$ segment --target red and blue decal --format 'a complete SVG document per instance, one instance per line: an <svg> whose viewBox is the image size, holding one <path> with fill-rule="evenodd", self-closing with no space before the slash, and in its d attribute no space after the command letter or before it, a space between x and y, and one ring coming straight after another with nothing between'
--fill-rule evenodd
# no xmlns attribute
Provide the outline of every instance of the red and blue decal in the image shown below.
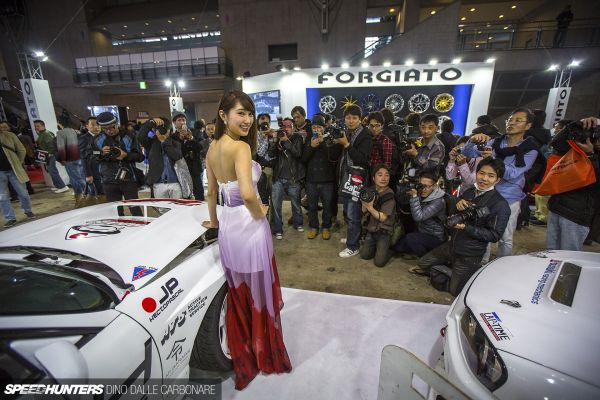
<svg viewBox="0 0 600 400"><path fill-rule="evenodd" d="M136 267L135 267L133 272L132 281L135 281L142 278L147 276L157 271L157 269L155 268L143 266L138 266Z"/></svg>

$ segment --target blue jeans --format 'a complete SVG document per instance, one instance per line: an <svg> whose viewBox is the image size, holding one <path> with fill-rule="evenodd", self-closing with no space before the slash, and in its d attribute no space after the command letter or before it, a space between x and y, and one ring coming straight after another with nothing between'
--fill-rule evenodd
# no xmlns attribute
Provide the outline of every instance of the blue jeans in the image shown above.
<svg viewBox="0 0 600 400"><path fill-rule="evenodd" d="M547 235L546 248L549 250L566 250L581 251L585 240L591 228L580 225L554 213L549 210L547 224Z"/></svg>
<svg viewBox="0 0 600 400"><path fill-rule="evenodd" d="M48 155L47 160L47 170L49 173L51 177L53 184L57 189L61 189L65 187L66 186L59 174L56 164L56 160L55 156Z"/></svg>
<svg viewBox="0 0 600 400"><path fill-rule="evenodd" d="M306 192L308 199L308 206L309 228L319 230L318 207L318 201L321 200L323 206L322 217L322 223L321 227L324 229L331 229L332 205L334 190L334 185L333 181L328 183L306 183Z"/></svg>
<svg viewBox="0 0 600 400"><path fill-rule="evenodd" d="M421 257L440 245L445 242L434 236L429 234L418 232L411 232L400 238L395 246L395 250L400 253L406 253L413 254L419 257Z"/></svg>
<svg viewBox="0 0 600 400"><path fill-rule="evenodd" d="M25 184L20 182L14 172L11 170L9 171L0 171L0 204L6 221L12 220L16 220L16 216L14 210L11 205L10 196L8 189L8 183L9 181L17 193L22 208L25 213L31 212L31 201Z"/></svg>
<svg viewBox="0 0 600 400"><path fill-rule="evenodd" d="M352 201L351 197L346 195L342 195L343 209L344 209L345 219L347 226L347 236L346 247L349 249L354 251L359 249L360 245L361 225L361 216L362 218L361 203L358 201Z"/></svg>
<svg viewBox="0 0 600 400"><path fill-rule="evenodd" d="M281 178L273 183L272 193L273 211L273 215L274 233L283 233L282 212L282 206L284 194L286 194L290 197L292 208L293 223L295 228L303 226L303 218L300 201L301 185L297 182L293 182L290 180Z"/></svg>
<svg viewBox="0 0 600 400"><path fill-rule="evenodd" d="M69 177L71 185L74 191L75 195L83 194L85 187L85 179L82 164L80 159L75 161L66 161L64 166Z"/></svg>

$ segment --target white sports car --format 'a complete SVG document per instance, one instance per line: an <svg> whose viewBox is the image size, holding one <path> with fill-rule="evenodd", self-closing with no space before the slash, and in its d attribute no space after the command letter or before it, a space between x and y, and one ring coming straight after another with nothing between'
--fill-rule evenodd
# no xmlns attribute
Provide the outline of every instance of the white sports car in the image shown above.
<svg viewBox="0 0 600 400"><path fill-rule="evenodd" d="M600 302L600 255L595 253L556 251L500 258L481 269L474 275L454 302L446 318L447 326L444 335L444 367L449 380L474 399L600 399L600 319L597 312Z"/></svg>
<svg viewBox="0 0 600 400"><path fill-rule="evenodd" d="M3 350L0 354L0 379L6 383L34 382L45 377L57 380L75 378L87 380L106 378L127 381L154 378L166 382L176 379L188 379L190 365L203 369L225 371L231 369L224 324L227 288L220 262L218 246L204 241L202 221L208 219L207 204L195 201L160 199L141 199L99 205L66 212L15 227L0 233L0 340ZM133 206L143 211L142 217L128 216Z"/></svg>

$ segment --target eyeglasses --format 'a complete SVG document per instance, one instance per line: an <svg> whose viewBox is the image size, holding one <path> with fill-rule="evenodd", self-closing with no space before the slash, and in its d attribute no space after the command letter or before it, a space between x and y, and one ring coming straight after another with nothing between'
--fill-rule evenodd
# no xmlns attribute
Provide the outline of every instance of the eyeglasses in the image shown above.
<svg viewBox="0 0 600 400"><path fill-rule="evenodd" d="M112 124L110 125L105 125L103 128L106 130L115 130L117 128L116 124Z"/></svg>
<svg viewBox="0 0 600 400"><path fill-rule="evenodd" d="M522 123L526 123L527 121L528 120L516 119L508 119L504 122L506 122L506 124L513 123L518 124Z"/></svg>
<svg viewBox="0 0 600 400"><path fill-rule="evenodd" d="M380 123L375 123L377 124L369 124L369 127L374 129L379 128L382 126Z"/></svg>

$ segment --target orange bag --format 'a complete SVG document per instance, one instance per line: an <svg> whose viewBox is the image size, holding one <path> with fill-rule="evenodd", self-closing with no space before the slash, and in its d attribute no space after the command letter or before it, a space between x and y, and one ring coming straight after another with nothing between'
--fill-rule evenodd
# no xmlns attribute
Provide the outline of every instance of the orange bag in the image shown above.
<svg viewBox="0 0 600 400"><path fill-rule="evenodd" d="M577 145L569 141L571 148L564 156L557 161L545 175L540 184L534 193L542 196L559 194L587 186L596 182L596 178L593 165L584 151L580 149Z"/></svg>

